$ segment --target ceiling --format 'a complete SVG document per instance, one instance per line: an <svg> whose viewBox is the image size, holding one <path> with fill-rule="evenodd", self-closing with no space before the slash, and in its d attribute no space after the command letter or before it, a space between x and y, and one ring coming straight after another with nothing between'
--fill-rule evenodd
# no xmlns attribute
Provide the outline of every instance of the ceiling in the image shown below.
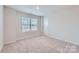
<svg viewBox="0 0 79 59"><path fill-rule="evenodd" d="M62 8L66 8L71 6L58 5L39 5L39 10L36 9L37 5L7 5L7 6L15 9L20 11L33 14L41 16L46 16L50 14L50 13L60 9Z"/></svg>

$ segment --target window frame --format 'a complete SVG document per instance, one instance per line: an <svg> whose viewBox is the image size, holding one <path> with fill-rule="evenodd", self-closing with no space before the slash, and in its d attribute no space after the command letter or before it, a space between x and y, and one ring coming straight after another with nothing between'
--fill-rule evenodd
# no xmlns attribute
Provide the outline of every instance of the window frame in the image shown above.
<svg viewBox="0 0 79 59"><path fill-rule="evenodd" d="M22 32L37 31L38 30L38 19L32 18L31 17L23 16L21 17L21 30L22 30ZM29 30L28 31L26 31L27 29L24 30L23 26L24 27L24 25L23 25L23 20L29 20L30 23L27 23L28 26L25 26L25 27L29 27ZM36 24L34 24L36 26L36 29L35 30L34 29L32 29L32 21L34 19L36 20ZM25 19L23 19L25 17ZM26 19L26 18L28 18ZM23 30L24 30L24 31Z"/></svg>

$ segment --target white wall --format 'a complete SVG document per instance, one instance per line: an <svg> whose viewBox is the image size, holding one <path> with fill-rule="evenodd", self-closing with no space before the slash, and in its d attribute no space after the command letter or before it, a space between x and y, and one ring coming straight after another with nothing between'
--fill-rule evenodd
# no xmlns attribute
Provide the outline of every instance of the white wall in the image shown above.
<svg viewBox="0 0 79 59"><path fill-rule="evenodd" d="M40 23L40 19L42 19L38 16L33 15L31 14L25 13L18 11L16 13L16 33L17 31L16 36L17 39L15 40L25 39L33 37L38 36L42 33L41 32L40 26L41 28ZM26 16L31 17L35 19L37 19L38 23L37 28L39 30L34 31L22 32L22 29L21 25L22 27L21 23L21 19L20 21L21 16Z"/></svg>
<svg viewBox="0 0 79 59"><path fill-rule="evenodd" d="M46 16L44 16L44 34L47 34L48 32L48 17Z"/></svg>
<svg viewBox="0 0 79 59"><path fill-rule="evenodd" d="M4 18L5 22L5 34L4 43L6 44L14 42L16 42L16 40L27 39L31 37L33 37L41 35L41 27L40 29L41 25L40 24L41 20L40 22L41 18L42 17L31 14L26 13L13 9L6 6L4 8L4 14L5 20ZM31 17L37 19L38 19L38 30L37 31L23 32L22 33L22 29L21 25L22 27L21 22L21 18L20 20L21 16L26 16Z"/></svg>
<svg viewBox="0 0 79 59"><path fill-rule="evenodd" d="M4 6L4 21L5 19L4 23L5 21L4 26L4 32L5 30L4 35L5 35L4 38L4 43L7 43L16 41L16 17L15 19L16 15L16 11L12 9L8 8Z"/></svg>
<svg viewBox="0 0 79 59"><path fill-rule="evenodd" d="M3 46L3 6L0 5L0 52Z"/></svg>
<svg viewBox="0 0 79 59"><path fill-rule="evenodd" d="M66 41L71 42L75 44L78 44L79 46L79 6L73 6L66 8L62 8L59 10L53 11L55 12L51 11L53 12L49 14L48 19L48 31L47 35L48 35L54 38Z"/></svg>

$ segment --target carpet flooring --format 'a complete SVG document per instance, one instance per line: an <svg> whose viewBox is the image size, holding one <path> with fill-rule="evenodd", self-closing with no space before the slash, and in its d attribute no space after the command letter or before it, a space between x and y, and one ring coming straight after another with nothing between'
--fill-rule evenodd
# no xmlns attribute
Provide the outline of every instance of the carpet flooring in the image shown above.
<svg viewBox="0 0 79 59"><path fill-rule="evenodd" d="M38 37L37 37L29 39L24 39L17 41L16 42L4 45L2 52L3 53L78 53L79 51L79 46L66 42L61 41L56 39L50 38L46 36L40 36Z"/></svg>

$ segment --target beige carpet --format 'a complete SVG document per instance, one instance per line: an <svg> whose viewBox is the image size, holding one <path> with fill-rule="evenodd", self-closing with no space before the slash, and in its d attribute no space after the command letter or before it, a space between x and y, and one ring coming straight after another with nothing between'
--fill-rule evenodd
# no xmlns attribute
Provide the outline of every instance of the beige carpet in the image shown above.
<svg viewBox="0 0 79 59"><path fill-rule="evenodd" d="M79 46L76 46L76 45L65 42L55 39L50 38L45 36L41 36L39 37L38 37L30 39L26 39L20 40L10 44L4 45L2 52L5 53L57 53L61 52L62 53L67 52L65 53L73 52L77 52L78 54L79 50Z"/></svg>

